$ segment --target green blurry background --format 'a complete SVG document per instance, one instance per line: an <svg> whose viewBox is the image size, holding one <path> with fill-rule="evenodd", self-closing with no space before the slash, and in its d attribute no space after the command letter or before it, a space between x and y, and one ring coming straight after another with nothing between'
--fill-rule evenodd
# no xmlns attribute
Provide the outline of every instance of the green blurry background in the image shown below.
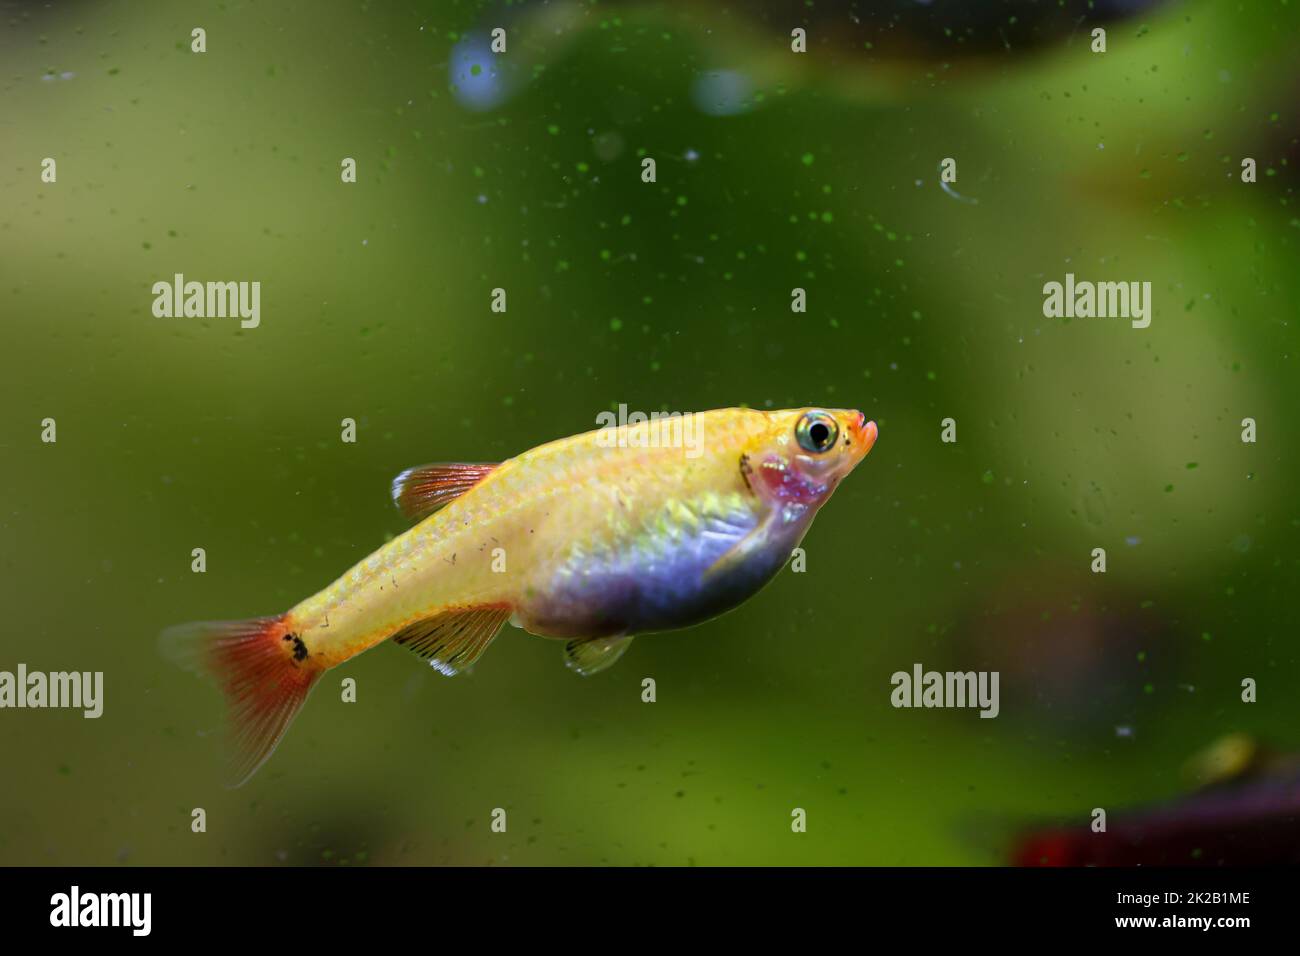
<svg viewBox="0 0 1300 956"><path fill-rule="evenodd" d="M1186 757L1229 731L1299 747L1294 608L1300 565L1297 421L1296 3L963 4L706 4L18 3L0 3L0 377L1 668L104 670L106 712L97 722L68 711L0 711L0 863L996 864L1016 826L1180 795ZM324 680L271 762L242 790L222 790L217 773L218 692L158 656L155 634L178 621L280 612L404 529L387 495L393 474L425 460L495 460L594 426L596 413L622 402L642 411L823 404L861 408L880 424L881 439L805 539L809 563L717 622L640 640L614 670L587 681L564 670L558 646L508 628L470 676L447 680L394 647L364 654ZM891 708L889 676L912 667L1001 671L1001 716ZM1153 324L1043 318L1041 286L1065 276L1153 283ZM262 323L153 317L151 284L179 272L198 280L261 280ZM958 166L957 199L939 188L937 166L950 155ZM492 26L509 29L505 58L483 52ZM809 54L789 54L790 26L810 28ZM1108 53L1089 53L1088 30L1108 27ZM940 419L957 419L958 444L939 443ZM1092 548L1108 549L1108 574L1089 573ZM1243 156L1259 161L1259 183L1239 182ZM339 183L342 157L357 158L359 182ZM658 183L640 182L640 157L657 158ZM790 313L792 287L808 289L808 314ZM357 679L358 703L339 701L340 678ZM58 184L39 181L43 157L58 159ZM488 311L496 286L509 290L508 314ZM1258 444L1239 441L1244 416L1259 421ZM508 834L488 830L493 807L508 810ZM356 445L338 439L344 416L360 423ZM1239 701L1245 676L1259 681L1259 703ZM208 573L190 573L193 547L207 548ZM193 807L207 809L208 833L189 832ZM189 52L194 26L206 28L208 53ZM44 417L57 419L58 444L40 443ZM808 833L791 833L793 807L808 811ZM645 676L657 679L658 703L639 700Z"/></svg>

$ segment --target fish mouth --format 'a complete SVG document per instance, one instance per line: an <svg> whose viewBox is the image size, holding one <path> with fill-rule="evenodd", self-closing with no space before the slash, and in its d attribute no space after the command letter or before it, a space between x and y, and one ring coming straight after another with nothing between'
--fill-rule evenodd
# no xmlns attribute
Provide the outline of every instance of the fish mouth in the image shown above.
<svg viewBox="0 0 1300 956"><path fill-rule="evenodd" d="M857 421L853 427L855 441L858 451L859 460L867 454L874 445L878 437L878 427L874 421L867 419L864 413L857 411Z"/></svg>

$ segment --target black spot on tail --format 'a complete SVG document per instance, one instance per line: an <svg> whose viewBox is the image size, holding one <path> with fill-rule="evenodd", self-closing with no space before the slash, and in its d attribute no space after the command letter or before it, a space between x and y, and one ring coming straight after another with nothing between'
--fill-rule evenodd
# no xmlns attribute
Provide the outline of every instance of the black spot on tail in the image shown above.
<svg viewBox="0 0 1300 956"><path fill-rule="evenodd" d="M284 636L283 640L293 642L293 657L296 662L300 662L306 659L309 653L307 648L301 637L297 634L289 633Z"/></svg>

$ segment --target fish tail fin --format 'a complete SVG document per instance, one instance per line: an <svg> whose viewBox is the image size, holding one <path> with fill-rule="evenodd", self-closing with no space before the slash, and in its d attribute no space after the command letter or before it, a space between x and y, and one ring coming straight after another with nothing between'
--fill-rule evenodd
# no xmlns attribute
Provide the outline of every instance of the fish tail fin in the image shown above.
<svg viewBox="0 0 1300 956"><path fill-rule="evenodd" d="M214 679L226 698L229 725L228 786L237 787L245 783L270 756L299 711L322 670L308 661L305 647L290 625L289 614L236 621L196 622L167 628L159 639L164 654L183 667Z"/></svg>

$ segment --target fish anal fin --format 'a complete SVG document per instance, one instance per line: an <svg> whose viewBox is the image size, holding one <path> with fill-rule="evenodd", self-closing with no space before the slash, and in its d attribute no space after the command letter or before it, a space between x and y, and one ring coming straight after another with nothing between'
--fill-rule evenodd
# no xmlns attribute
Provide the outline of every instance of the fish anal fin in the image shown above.
<svg viewBox="0 0 1300 956"><path fill-rule="evenodd" d="M422 520L467 492L498 467L498 463L434 463L407 469L395 478L392 485L392 496L398 507L406 517L413 521Z"/></svg>
<svg viewBox="0 0 1300 956"><path fill-rule="evenodd" d="M511 613L510 608L488 606L447 610L409 624L392 636L391 640L416 654L445 676L453 676L469 668L483 653Z"/></svg>
<svg viewBox="0 0 1300 956"><path fill-rule="evenodd" d="M617 635L608 637L588 638L572 640L566 643L564 653L566 666L584 676L590 676L609 668L621 657L633 639L633 635Z"/></svg>

